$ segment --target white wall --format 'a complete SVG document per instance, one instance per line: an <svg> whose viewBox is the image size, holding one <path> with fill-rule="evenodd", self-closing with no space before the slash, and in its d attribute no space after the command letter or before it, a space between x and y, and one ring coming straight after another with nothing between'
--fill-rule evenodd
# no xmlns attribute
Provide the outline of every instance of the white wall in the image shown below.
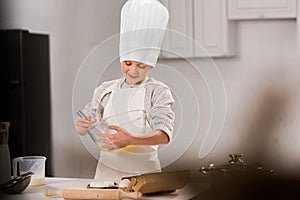
<svg viewBox="0 0 300 200"><path fill-rule="evenodd" d="M227 98L227 111L224 129L219 141L209 156L202 160L191 159L196 158L202 138L201 136L197 138L195 143L176 164L180 166L186 166L184 163L188 162L195 169L205 163L222 163L227 162L227 155L231 153L243 153L247 161L254 163L258 162L263 164L266 167L272 168L282 174L298 173L300 164L299 154L299 150L300 137L299 133L300 127L299 123L300 117L300 98L300 56L297 52L296 41L296 20L269 20L265 21L242 21L237 23L237 56L230 58L215 58L214 60L221 72L225 86ZM183 61L162 61L171 64L176 68L182 67ZM196 59L200 67L202 63L201 59Z"/></svg>
<svg viewBox="0 0 300 200"><path fill-rule="evenodd" d="M265 165L283 173L296 172L300 166L299 149L300 137L298 133L300 129L299 123L300 119L300 71L299 67L300 59L296 52L296 20L269 20L267 21L242 21L237 24L237 37L238 51L235 57L214 59L222 75L227 95L227 113L224 129L219 141L209 156L202 160L198 159L198 152L206 127L199 127L199 133L192 145L179 160L172 164L168 169L189 168L195 170L211 162L218 163L226 162L228 153L244 153L248 161L260 161ZM11 8L7 14L2 13L0 18L6 28L19 28L28 29L32 32L50 33L52 125L52 146L54 175L68 177L92 177L96 163L80 142L73 126L72 105L72 92L76 73L88 52L100 42L119 31L119 19L121 7L125 1L97 0L21 0L9 0ZM185 60L162 60L161 63L171 66L178 71L183 70L186 64ZM200 119L206 122L209 114L203 104L203 114ZM184 70L185 75L193 82L195 78L192 71ZM196 59L200 67L204 60ZM119 68L117 67L111 73L119 73ZM206 93L202 99L206 102ZM201 100L201 92L199 92L199 97Z"/></svg>

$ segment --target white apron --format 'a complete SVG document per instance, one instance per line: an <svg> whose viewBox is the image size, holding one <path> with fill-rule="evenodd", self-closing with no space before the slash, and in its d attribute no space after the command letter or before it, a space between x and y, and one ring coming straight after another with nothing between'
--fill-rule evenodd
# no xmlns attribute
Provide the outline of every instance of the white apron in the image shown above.
<svg viewBox="0 0 300 200"><path fill-rule="evenodd" d="M157 172L162 171L158 157L157 151L158 145L154 146L130 146L110 152L101 150L100 157L95 175L95 179L102 181L111 180L116 182L120 181L123 176L130 176L153 172ZM126 130L130 133L137 136L147 133L151 130L149 125L146 119L144 103L145 93L145 84L143 83L136 88L124 88L120 89L120 81L110 87L112 92L103 113L103 119L108 118L107 123L110 125L117 125Z"/></svg>

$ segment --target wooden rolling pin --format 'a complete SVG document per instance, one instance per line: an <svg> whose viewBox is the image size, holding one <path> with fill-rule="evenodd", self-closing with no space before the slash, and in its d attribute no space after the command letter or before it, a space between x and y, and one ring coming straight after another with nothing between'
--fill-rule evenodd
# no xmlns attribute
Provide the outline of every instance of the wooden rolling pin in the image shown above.
<svg viewBox="0 0 300 200"><path fill-rule="evenodd" d="M124 198L134 199L138 199L143 195L139 192L124 192L123 190L119 189L85 189L65 188L67 189L59 190L47 190L44 192L45 196L57 196L62 197L65 199L70 199L68 200L75 199L84 199L86 200L95 199L102 200L100 199L111 200L120 200Z"/></svg>

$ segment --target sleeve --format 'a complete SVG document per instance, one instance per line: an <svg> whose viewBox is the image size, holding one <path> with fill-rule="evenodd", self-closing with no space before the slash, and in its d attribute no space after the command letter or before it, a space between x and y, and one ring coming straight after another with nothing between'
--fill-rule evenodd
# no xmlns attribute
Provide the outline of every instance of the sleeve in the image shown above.
<svg viewBox="0 0 300 200"><path fill-rule="evenodd" d="M100 101L101 96L103 91L102 86L102 85L98 87L94 90L94 92L91 103L93 111L94 110L96 110Z"/></svg>
<svg viewBox="0 0 300 200"><path fill-rule="evenodd" d="M153 130L161 130L165 132L169 138L169 141L171 141L174 127L175 118L175 114L172 109L172 106L173 108L175 102L171 93L170 89L167 87L160 87L154 89L151 98L151 102L152 104L149 115L150 113L151 125Z"/></svg>

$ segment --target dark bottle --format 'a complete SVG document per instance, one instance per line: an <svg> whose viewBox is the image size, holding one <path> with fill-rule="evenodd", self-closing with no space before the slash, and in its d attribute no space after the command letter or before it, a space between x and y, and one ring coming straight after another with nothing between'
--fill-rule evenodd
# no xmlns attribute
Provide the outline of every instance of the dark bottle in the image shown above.
<svg viewBox="0 0 300 200"><path fill-rule="evenodd" d="M0 122L0 184L10 180L11 178L11 166L9 149L8 145L9 129L10 123L8 122Z"/></svg>

